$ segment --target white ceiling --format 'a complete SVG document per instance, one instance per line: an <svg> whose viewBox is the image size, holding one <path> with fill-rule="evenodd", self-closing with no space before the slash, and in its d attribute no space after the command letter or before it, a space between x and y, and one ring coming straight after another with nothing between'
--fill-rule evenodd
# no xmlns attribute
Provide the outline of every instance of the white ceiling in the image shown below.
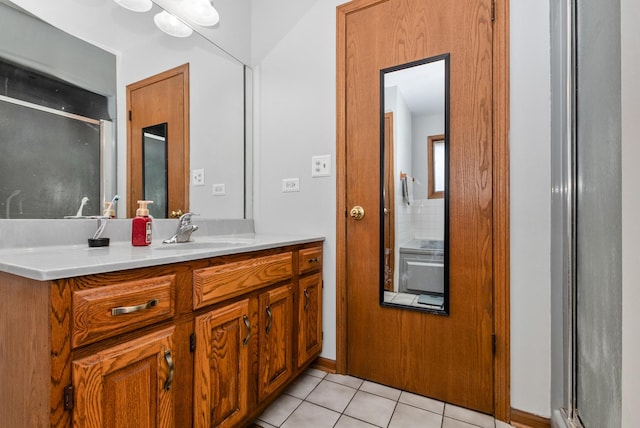
<svg viewBox="0 0 640 428"><path fill-rule="evenodd" d="M445 81L445 73L444 60L432 62L400 70L385 74L385 79L384 86L387 88L397 86L399 92L412 113L418 115L444 114Z"/></svg>

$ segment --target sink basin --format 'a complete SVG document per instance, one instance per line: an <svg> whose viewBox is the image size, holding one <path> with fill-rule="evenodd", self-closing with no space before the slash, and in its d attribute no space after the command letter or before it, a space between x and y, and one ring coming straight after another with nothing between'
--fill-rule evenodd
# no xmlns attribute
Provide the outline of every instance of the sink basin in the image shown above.
<svg viewBox="0 0 640 428"><path fill-rule="evenodd" d="M250 245L256 242L252 239L235 239L232 238L228 239L213 240L199 241L195 241L183 243L162 244L161 246L154 248L160 250L187 250L185 251L227 248Z"/></svg>

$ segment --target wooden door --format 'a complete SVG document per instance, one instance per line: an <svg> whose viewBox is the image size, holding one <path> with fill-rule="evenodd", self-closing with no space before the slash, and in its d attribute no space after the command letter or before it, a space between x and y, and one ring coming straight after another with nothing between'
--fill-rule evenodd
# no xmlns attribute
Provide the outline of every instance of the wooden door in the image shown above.
<svg viewBox="0 0 640 428"><path fill-rule="evenodd" d="M249 348L252 332L252 328L249 310L249 300L245 299L197 317L195 321L196 348L194 359L194 427L235 427L247 414L249 407L249 373L250 369Z"/></svg>
<svg viewBox="0 0 640 428"><path fill-rule="evenodd" d="M488 413L494 413L493 297L494 253L493 157L493 50L492 0L456 0L444 2L436 0L357 0L338 8L338 150L344 161L339 164L338 203L340 209L338 233L339 246L338 275L344 273L343 297L345 303L337 321L346 320L344 355L346 363L337 362L349 374ZM380 148L380 70L446 53L450 53L450 119L449 245L449 312L447 316L380 306L380 223L381 195L379 171L382 162ZM365 216L360 222L344 214L356 204L365 208Z"/></svg>
<svg viewBox="0 0 640 428"><path fill-rule="evenodd" d="M127 86L127 108L129 116L127 132L127 216L134 217L137 206L137 201L143 199L143 129L167 123L167 142L166 147L167 167L167 213L180 210L186 213L189 209L189 67L188 63L181 66L150 77Z"/></svg>
<svg viewBox="0 0 640 428"><path fill-rule="evenodd" d="M174 367L172 352L174 327L170 327L148 335L96 353L89 357L72 361L72 377L75 390L73 416L74 427L91 428L161 428L174 426L174 398L171 383L173 379Z"/></svg>
<svg viewBox="0 0 640 428"><path fill-rule="evenodd" d="M259 350L259 391L258 395L260 402L270 395L287 381L292 374L292 346L291 339L293 307L292 302L292 290L290 285L284 285L261 294L259 298Z"/></svg>
<svg viewBox="0 0 640 428"><path fill-rule="evenodd" d="M297 311L298 315L297 364L298 368L306 364L312 358L320 352L322 348L322 277L321 273L317 273L299 278L298 293L298 307Z"/></svg>

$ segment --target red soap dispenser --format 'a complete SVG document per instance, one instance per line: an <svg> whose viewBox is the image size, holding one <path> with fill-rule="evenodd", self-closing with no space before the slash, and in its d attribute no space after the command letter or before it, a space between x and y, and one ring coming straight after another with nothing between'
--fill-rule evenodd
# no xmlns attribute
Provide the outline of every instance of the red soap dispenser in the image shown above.
<svg viewBox="0 0 640 428"><path fill-rule="evenodd" d="M132 221L132 246L147 246L151 244L152 240L152 219L149 215L148 205L154 202L150 201L138 200L139 207L136 212L136 216Z"/></svg>

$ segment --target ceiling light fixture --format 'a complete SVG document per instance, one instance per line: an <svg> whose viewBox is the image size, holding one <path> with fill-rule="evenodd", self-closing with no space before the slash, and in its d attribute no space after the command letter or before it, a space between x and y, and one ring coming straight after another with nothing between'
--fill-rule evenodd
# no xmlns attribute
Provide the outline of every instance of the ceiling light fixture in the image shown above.
<svg viewBox="0 0 640 428"><path fill-rule="evenodd" d="M210 0L183 0L182 7L186 18L198 25L203 26L215 26L219 21L219 13L213 6Z"/></svg>
<svg viewBox="0 0 640 428"><path fill-rule="evenodd" d="M137 12L147 12L152 8L153 4L151 0L114 0L114 2L123 7L129 10Z"/></svg>
<svg viewBox="0 0 640 428"><path fill-rule="evenodd" d="M171 14L166 11L162 11L154 16L154 21L157 27L165 33L175 37L188 37L192 34L193 30L185 24L179 19L175 16Z"/></svg>

